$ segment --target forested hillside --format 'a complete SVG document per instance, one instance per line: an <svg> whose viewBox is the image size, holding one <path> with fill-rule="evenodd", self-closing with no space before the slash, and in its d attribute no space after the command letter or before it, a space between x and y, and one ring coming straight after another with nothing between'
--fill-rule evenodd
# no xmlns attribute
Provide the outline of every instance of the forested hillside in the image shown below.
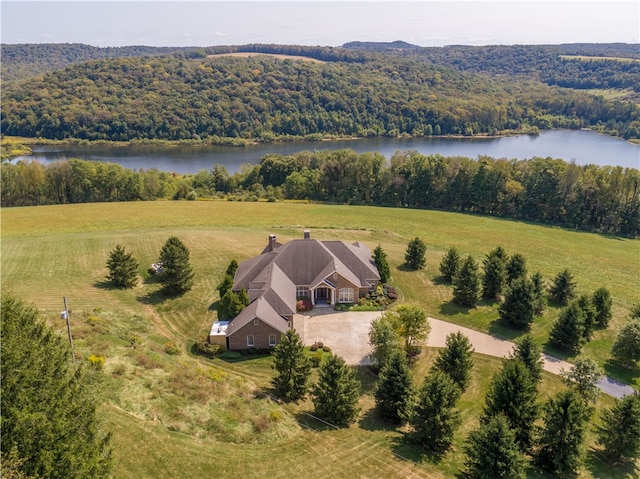
<svg viewBox="0 0 640 479"><path fill-rule="evenodd" d="M232 138L258 139L264 141L285 137L412 135L457 135L492 134L504 130L528 132L555 127L592 127L627 138L637 138L640 124L640 108L630 103L610 101L603 98L564 89L551 88L533 80L504 81L429 64L421 59L379 54L362 55L341 49L295 47L281 48L275 46L266 50L302 54L307 51L316 58L339 58L343 60L318 63L277 59L266 56L239 58L220 56L203 58L203 51L150 57L114 58L77 64L33 78L3 84L1 126L4 134L55 139L76 138L96 140L166 139L170 140ZM218 48L214 52L238 50Z"/></svg>

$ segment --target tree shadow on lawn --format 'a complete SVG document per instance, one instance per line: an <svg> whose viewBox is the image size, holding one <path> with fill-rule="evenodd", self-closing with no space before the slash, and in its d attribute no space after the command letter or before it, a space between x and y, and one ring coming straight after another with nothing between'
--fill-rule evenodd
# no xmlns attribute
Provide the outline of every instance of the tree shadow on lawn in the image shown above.
<svg viewBox="0 0 640 479"><path fill-rule="evenodd" d="M159 291L149 292L147 295L139 296L135 299L141 303L147 305L159 305L172 298L172 296L169 296L163 293L162 290L157 290Z"/></svg>
<svg viewBox="0 0 640 479"><path fill-rule="evenodd" d="M528 330L524 330L516 329L507 325L502 321L498 318L489 324L489 334L495 337L511 341L515 341L520 337L528 333Z"/></svg>
<svg viewBox="0 0 640 479"><path fill-rule="evenodd" d="M101 280L93 282L93 287L104 290L115 290L124 289L126 288L121 288L116 286L110 281L106 279L105 280Z"/></svg>
<svg viewBox="0 0 640 479"><path fill-rule="evenodd" d="M611 358L609 358L604 365L605 372L608 376L619 380L630 385L636 389L640 389L636 383L640 377L640 367L625 367L619 362Z"/></svg>
<svg viewBox="0 0 640 479"><path fill-rule="evenodd" d="M365 412L360 418L358 422L360 428L369 431L397 431L401 424L393 421L382 418L378 413L376 408L374 407Z"/></svg>
<svg viewBox="0 0 640 479"><path fill-rule="evenodd" d="M435 453L424 448L417 444L413 443L403 435L399 436L399 437L392 439L391 450L395 455L403 459L419 464L424 461L428 462L429 464L436 465L441 462L446 452L440 453Z"/></svg>
<svg viewBox="0 0 640 479"><path fill-rule="evenodd" d="M217 311L218 309L219 304L219 300L217 300L209 305L208 310L211 311ZM218 319L220 319L219 317Z"/></svg>
<svg viewBox="0 0 640 479"><path fill-rule="evenodd" d="M590 447L585 459L585 468L591 472L592 476L596 479L609 479L613 477L628 478L635 478L639 477L640 469L635 461L627 461L614 464L610 463L604 456L601 451Z"/></svg>
<svg viewBox="0 0 640 479"><path fill-rule="evenodd" d="M302 427L319 432L324 431L333 431L341 428L323 420L313 414L313 412L300 411L294 414L295 419Z"/></svg>

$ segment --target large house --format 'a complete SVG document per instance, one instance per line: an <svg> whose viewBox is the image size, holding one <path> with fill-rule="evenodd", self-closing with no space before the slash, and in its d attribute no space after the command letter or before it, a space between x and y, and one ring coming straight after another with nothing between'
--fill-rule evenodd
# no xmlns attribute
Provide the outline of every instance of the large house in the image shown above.
<svg viewBox="0 0 640 479"><path fill-rule="evenodd" d="M268 244L260 255L241 263L236 272L232 290L238 292L245 288L252 302L226 325L226 347L231 350L254 348L272 348L280 342L281 335L291 328L297 301L302 298L308 298L316 307L331 306L341 303L353 303L377 288L380 276L368 247L359 243L348 243L341 241L323 241L311 239L309 231L305 230L303 239L292 240L284 244L277 243L275 235L270 235Z"/></svg>

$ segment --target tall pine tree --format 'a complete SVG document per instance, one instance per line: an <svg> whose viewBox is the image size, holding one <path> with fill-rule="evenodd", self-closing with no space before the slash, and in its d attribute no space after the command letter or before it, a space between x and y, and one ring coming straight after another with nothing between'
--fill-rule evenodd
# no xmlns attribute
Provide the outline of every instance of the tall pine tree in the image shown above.
<svg viewBox="0 0 640 479"><path fill-rule="evenodd" d="M471 256L467 256L461 267L458 275L455 280L454 285L453 298L455 302L463 306L470 307L474 307L478 302L480 290L480 282L477 262Z"/></svg>
<svg viewBox="0 0 640 479"><path fill-rule="evenodd" d="M569 301L575 297L575 293L576 283L574 282L572 273L567 269L565 269L556 276L552 285L551 286L549 291L551 299L556 303L562 305L566 305Z"/></svg>
<svg viewBox="0 0 640 479"><path fill-rule="evenodd" d="M465 463L465 478L470 479L525 479L525 472L526 460L516 441L516 434L510 427L507 418L500 413L493 416L483 425L469 434L465 447L466 458Z"/></svg>
<svg viewBox="0 0 640 479"><path fill-rule="evenodd" d="M499 307L499 315L501 320L511 326L523 330L528 330L534 319L535 307L535 299L533 283L525 277L520 277L513 280L507 288L504 300Z"/></svg>
<svg viewBox="0 0 640 479"><path fill-rule="evenodd" d="M431 372L425 380L419 394L418 402L411 414L409 422L412 429L409 435L409 439L436 453L443 453L451 446L455 432L461 422L460 413L454 408L461 393L460 389L448 374L437 370Z"/></svg>
<svg viewBox="0 0 640 479"><path fill-rule="evenodd" d="M461 259L456 247L450 248L442 259L439 268L440 272L442 276L447 282L452 283L457 276L459 270L461 265Z"/></svg>
<svg viewBox="0 0 640 479"><path fill-rule="evenodd" d="M411 404L412 392L412 383L411 374L406 355L402 350L397 349L384 364L380 371L374 394L377 409L382 416L397 422L404 421L407 417L408 411Z"/></svg>
<svg viewBox="0 0 640 479"><path fill-rule="evenodd" d="M360 383L356 377L355 370L347 366L344 360L340 356L332 355L320 364L318 381L312 388L312 399L317 415L331 424L338 426L347 426L355 420L360 410L358 405L360 390Z"/></svg>
<svg viewBox="0 0 640 479"><path fill-rule="evenodd" d="M463 393L469 385L471 369L473 366L473 358L472 360L473 349L469 340L461 331L449 334L446 338L445 347L440 350L434 362L432 369L441 371L447 373L453 380Z"/></svg>
<svg viewBox="0 0 640 479"><path fill-rule="evenodd" d="M99 391L95 385L99 383L92 375L99 373L71 362L69 348L64 339L41 320L38 311L8 293L2 293L1 315L2 360L1 364L2 398L0 404L2 431L1 449L3 461L12 454L16 457L15 466L21 473L32 477L94 479L110 477L111 461L110 435L103 432L99 417Z"/></svg>
<svg viewBox="0 0 640 479"><path fill-rule="evenodd" d="M386 284L389 280L391 276L391 272L389 264L387 260L386 254L379 244L374 250L374 261L380 275L380 279L381 283Z"/></svg>
<svg viewBox="0 0 640 479"><path fill-rule="evenodd" d="M182 294L192 289L194 273L189 261L190 252L178 237L172 236L165 243L161 251L159 260L163 265L163 272L160 277L160 280L164 286L163 290L165 294L174 295Z"/></svg>
<svg viewBox="0 0 640 479"><path fill-rule="evenodd" d="M277 375L272 379L272 383L278 395L290 401L296 401L303 398L307 391L311 368L311 362L305 352L304 346L298 333L294 329L289 329L286 334L282 336L281 341L273 350L274 361L273 368L277 371Z"/></svg>
<svg viewBox="0 0 640 479"><path fill-rule="evenodd" d="M636 460L640 455L640 393L637 391L620 399L616 399L614 405L602 412L602 424L597 427L598 443L604 447L605 454L613 461Z"/></svg>
<svg viewBox="0 0 640 479"><path fill-rule="evenodd" d="M502 247L498 246L493 250L489 252L483 262L483 268L484 272L482 280L482 296L489 299L496 299L501 295L506 284L506 267L508 256Z"/></svg>
<svg viewBox="0 0 640 479"><path fill-rule="evenodd" d="M584 341L584 312L575 301L561 311L559 316L554 324L550 333L550 342L558 348L569 353L577 353L580 349Z"/></svg>
<svg viewBox="0 0 640 479"><path fill-rule="evenodd" d="M531 334L526 334L516 342L514 349L509 358L522 361L529 371L530 375L537 384L540 381L543 369L542 348L537 344L535 342Z"/></svg>
<svg viewBox="0 0 640 479"><path fill-rule="evenodd" d="M138 282L138 269L139 265L132 253L127 253L124 247L120 245L117 245L110 253L106 265L109 270L107 278L110 281L116 286L120 288L133 288Z"/></svg>
<svg viewBox="0 0 640 479"><path fill-rule="evenodd" d="M413 238L415 239L410 240L407 246L405 257L405 264L415 270L423 269L426 264L425 254L426 254L427 247L424 241L418 237Z"/></svg>

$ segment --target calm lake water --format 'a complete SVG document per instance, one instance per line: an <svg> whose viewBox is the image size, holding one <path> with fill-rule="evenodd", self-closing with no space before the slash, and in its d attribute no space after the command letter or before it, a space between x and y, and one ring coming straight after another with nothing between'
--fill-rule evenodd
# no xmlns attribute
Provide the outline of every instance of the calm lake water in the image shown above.
<svg viewBox="0 0 640 479"><path fill-rule="evenodd" d="M245 164L258 164L264 154L276 153L286 155L305 150L332 150L348 148L360 153L369 152L379 152L388 159L397 151L414 150L424 154L440 154L444 156L461 156L473 158L483 155L496 158L519 159L529 159L533 157L547 157L558 158L581 165L590 164L619 166L640 169L640 146L591 131L565 130L543 131L538 137L525 135L501 138L415 138L407 139L383 138L314 142L302 142L250 145L245 147L211 146L174 146L170 147L150 146L76 146L54 145L34 146L33 155L17 158L13 162L35 159L43 163L73 158L117 163L131 169L152 168L179 173L192 173L210 169L216 164L224 165L230 173L235 173Z"/></svg>

